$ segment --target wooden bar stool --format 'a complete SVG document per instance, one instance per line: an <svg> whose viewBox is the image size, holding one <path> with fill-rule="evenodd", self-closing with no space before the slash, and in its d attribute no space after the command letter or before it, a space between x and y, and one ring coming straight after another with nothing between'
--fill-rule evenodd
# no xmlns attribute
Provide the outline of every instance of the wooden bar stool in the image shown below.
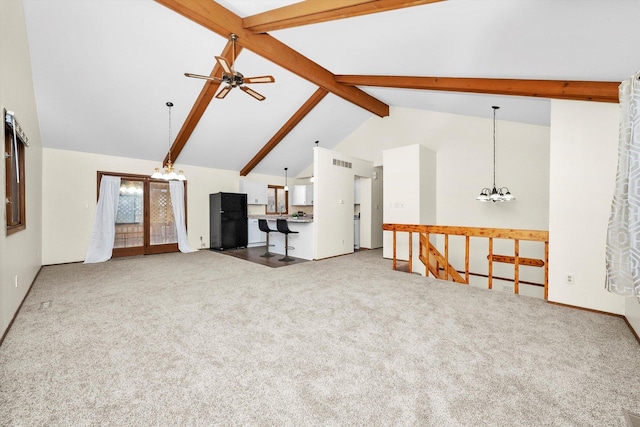
<svg viewBox="0 0 640 427"><path fill-rule="evenodd" d="M281 233L285 234L285 257L278 260L281 261L292 261L295 259L288 256L288 252L289 248L296 249L293 247L289 247L288 242L288 238L289 234L297 234L297 231L293 231L288 228L288 223L286 219L277 219L277 230Z"/></svg>
<svg viewBox="0 0 640 427"><path fill-rule="evenodd" d="M269 242L269 238L270 232L273 232L278 231L269 228L268 224L266 219L260 219L259 218L258 223L259 228L261 231L266 233L266 252L263 254L259 256L264 257L271 257L276 255L274 254L269 251L269 247L271 246Z"/></svg>

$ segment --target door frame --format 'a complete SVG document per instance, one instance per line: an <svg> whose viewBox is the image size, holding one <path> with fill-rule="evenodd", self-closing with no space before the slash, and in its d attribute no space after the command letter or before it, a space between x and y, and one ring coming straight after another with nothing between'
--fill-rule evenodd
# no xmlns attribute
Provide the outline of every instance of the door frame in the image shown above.
<svg viewBox="0 0 640 427"><path fill-rule="evenodd" d="M150 234L150 183L154 182L163 183L168 181L160 179L153 179L147 175L101 171L97 171L97 199L99 196L100 183L103 176L113 176L121 178L123 180L142 181L143 185L143 246L124 248L113 248L112 258L119 257L156 254L174 252L179 252L178 243L155 245L150 244L151 237ZM187 225L187 181L184 181L185 228Z"/></svg>

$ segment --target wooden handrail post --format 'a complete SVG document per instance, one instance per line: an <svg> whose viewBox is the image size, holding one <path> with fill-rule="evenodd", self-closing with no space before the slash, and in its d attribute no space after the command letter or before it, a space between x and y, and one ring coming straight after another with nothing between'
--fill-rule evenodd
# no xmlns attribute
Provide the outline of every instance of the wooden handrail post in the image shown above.
<svg viewBox="0 0 640 427"><path fill-rule="evenodd" d="M549 262L549 243L547 240L545 243L545 256L544 277L544 299L548 301L548 284L549 266L548 268Z"/></svg>
<svg viewBox="0 0 640 427"><path fill-rule="evenodd" d="M430 237L429 233L425 233L425 238L426 246L425 244L426 252L426 258L427 262L425 266L425 277L429 277L429 266L431 258L431 254L429 250Z"/></svg>
<svg viewBox="0 0 640 427"><path fill-rule="evenodd" d="M488 252L489 250L488 275L488 289L492 289L492 275L493 249L493 238L489 236L489 245Z"/></svg>
<svg viewBox="0 0 640 427"><path fill-rule="evenodd" d="M445 255L444 253L445 258L445 262L444 271L445 274L444 279L447 280L449 279L449 261L448 254L449 250L448 239L449 235L445 233L444 238L444 249Z"/></svg>
<svg viewBox="0 0 640 427"><path fill-rule="evenodd" d="M397 269L396 252L396 230L393 230L393 270L395 270Z"/></svg>
<svg viewBox="0 0 640 427"><path fill-rule="evenodd" d="M514 292L515 294L519 294L519 241L518 239L514 239L514 255L515 259L514 266Z"/></svg>
<svg viewBox="0 0 640 427"><path fill-rule="evenodd" d="M465 249L465 279L467 286L469 283L469 263L470 243L470 236L466 236Z"/></svg>
<svg viewBox="0 0 640 427"><path fill-rule="evenodd" d="M408 241L409 247L408 254L409 258L408 263L408 267L409 273L412 273L412 237L413 233L411 232L409 232L409 237Z"/></svg>

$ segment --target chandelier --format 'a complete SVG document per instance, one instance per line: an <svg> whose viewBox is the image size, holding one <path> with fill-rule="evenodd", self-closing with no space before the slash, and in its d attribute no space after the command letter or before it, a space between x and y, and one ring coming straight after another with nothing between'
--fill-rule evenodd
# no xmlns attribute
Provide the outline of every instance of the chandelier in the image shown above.
<svg viewBox="0 0 640 427"><path fill-rule="evenodd" d="M499 106L492 106L493 110L493 185L492 189L486 188L482 188L480 195L475 199L484 202L503 202L515 200L515 197L512 195L507 187L496 187L495 178L496 148L496 110L500 108Z"/></svg>
<svg viewBox="0 0 640 427"><path fill-rule="evenodd" d="M171 136L171 107L173 107L173 102L167 102L166 105L169 110L169 145L168 158L166 166L164 166L164 173L159 170L162 168L155 168L154 173L150 176L154 179L175 180L183 181L187 179L181 169L178 173L175 172L174 167L171 160L171 145L172 141Z"/></svg>

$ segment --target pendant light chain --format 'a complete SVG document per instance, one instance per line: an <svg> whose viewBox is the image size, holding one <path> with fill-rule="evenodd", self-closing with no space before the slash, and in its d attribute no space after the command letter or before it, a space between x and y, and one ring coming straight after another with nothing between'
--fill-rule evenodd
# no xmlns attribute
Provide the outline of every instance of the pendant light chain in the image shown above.
<svg viewBox="0 0 640 427"><path fill-rule="evenodd" d="M172 146L172 129L171 108L175 105L171 102L166 102L165 106L167 106L169 110L168 117L169 144L169 148L167 156L167 161L166 165L161 165L164 169L164 174L159 170L162 168L155 168L154 172L150 177L154 179L175 180L183 181L187 179L181 169L176 175L172 161L171 154Z"/></svg>
<svg viewBox="0 0 640 427"><path fill-rule="evenodd" d="M500 107L493 107L493 186L495 189L496 185L496 132L496 109Z"/></svg>
<svg viewBox="0 0 640 427"><path fill-rule="evenodd" d="M495 202L504 202L514 200L516 198L512 195L507 187L497 188L496 183L496 110L500 108L499 106L492 106L493 110L493 186L491 189L487 188L483 188L480 194L475 200L486 202L490 201Z"/></svg>
<svg viewBox="0 0 640 427"><path fill-rule="evenodd" d="M171 109L173 105L173 103L171 102L167 102L166 105L168 106L169 112L168 116L169 118L169 123L168 127L169 131L169 143L168 160L168 164L171 164L171 143L172 145L171 137L172 133L171 122ZM495 136L494 138L494 145L495 143ZM494 162L495 164L495 159Z"/></svg>

